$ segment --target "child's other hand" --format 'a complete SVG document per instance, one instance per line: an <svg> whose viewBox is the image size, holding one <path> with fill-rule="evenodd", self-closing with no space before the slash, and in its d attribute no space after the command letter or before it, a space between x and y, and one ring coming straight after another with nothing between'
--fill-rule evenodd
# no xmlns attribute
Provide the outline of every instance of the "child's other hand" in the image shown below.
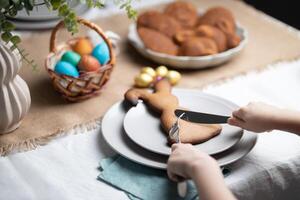
<svg viewBox="0 0 300 200"><path fill-rule="evenodd" d="M261 132L270 131L274 129L276 124L276 120L280 114L280 109L277 108L263 103L249 103L248 105L237 110L232 113L232 117L228 119L228 124L240 127L247 130L257 132Z"/></svg>
<svg viewBox="0 0 300 200"><path fill-rule="evenodd" d="M167 170L169 178L174 181L178 182L179 181L183 181L180 179L193 179L194 175L200 172L206 173L206 168L218 168L218 165L216 161L206 153L200 151L190 144L185 144L179 143L181 144L173 144L172 147L172 152L168 160L167 166Z"/></svg>

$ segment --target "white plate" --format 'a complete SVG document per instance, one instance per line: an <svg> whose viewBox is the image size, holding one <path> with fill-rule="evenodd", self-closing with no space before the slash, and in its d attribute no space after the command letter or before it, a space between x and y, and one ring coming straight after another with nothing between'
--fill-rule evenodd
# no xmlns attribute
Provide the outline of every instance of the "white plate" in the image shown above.
<svg viewBox="0 0 300 200"><path fill-rule="evenodd" d="M58 17L51 18L51 17L45 14L41 14L41 16L40 20L38 20L39 12L37 14L31 15L26 18L24 14L24 17L23 15L16 18L12 18L8 19L16 26L16 29L28 30L32 30L49 29L54 27L61 19ZM77 8L76 11L77 15L81 16L82 15L86 12L88 11L88 7L80 4L75 8ZM51 16L55 16L51 13Z"/></svg>
<svg viewBox="0 0 300 200"><path fill-rule="evenodd" d="M10 20L16 27L16 29L21 30L33 30L48 29L53 28L60 20L42 21L24 21L14 20Z"/></svg>
<svg viewBox="0 0 300 200"><path fill-rule="evenodd" d="M171 149L167 142L167 137L161 127L159 115L147 107L144 103L140 102L137 106L130 109L125 116L123 125L126 133L132 141L144 148L155 153L166 155L170 155ZM239 107L238 106L222 98L197 91L185 90L176 90L172 93L179 99L180 106L194 111L195 109L198 111L207 113L220 114L230 116L233 110ZM201 144L195 145L198 149L211 155L216 154L228 149L237 143L242 136L243 130L237 127L231 126L227 124L222 124L222 132L217 136Z"/></svg>
<svg viewBox="0 0 300 200"><path fill-rule="evenodd" d="M30 11L28 16L27 11L26 13L25 9L18 11L18 13L16 17L14 17L15 19L20 20L36 21L49 20L55 20L55 19L59 20L58 12L57 11L49 10L49 8L44 4L42 3L45 1L41 0L39 0L34 3L39 3L42 5L37 6L31 11ZM77 0L73 0L69 2L69 6L75 11L78 13L79 12L84 8L85 10L87 6L86 6L78 1Z"/></svg>
<svg viewBox="0 0 300 200"><path fill-rule="evenodd" d="M206 68L216 66L228 61L240 53L247 43L248 37L247 31L238 24L237 25L237 33L241 38L240 44L236 47L217 54L205 56L174 56L162 53L155 52L145 47L137 32L136 25L134 22L129 28L128 38L130 42L135 48L139 53L157 63L169 66L180 69L195 69Z"/></svg>
<svg viewBox="0 0 300 200"><path fill-rule="evenodd" d="M121 155L137 163L150 167L162 169L166 169L166 164L168 157L166 156L147 151L147 150L137 145L132 141L128 137L125 133L123 126L123 120L127 111L132 106L130 106L122 101L115 104L109 109L103 118L101 130L104 138L107 143L117 152ZM221 153L213 156L217 159L220 166L227 165L236 161L240 159L249 153L254 146L257 139L257 135L247 131L245 131L240 141L233 147L226 151Z"/></svg>

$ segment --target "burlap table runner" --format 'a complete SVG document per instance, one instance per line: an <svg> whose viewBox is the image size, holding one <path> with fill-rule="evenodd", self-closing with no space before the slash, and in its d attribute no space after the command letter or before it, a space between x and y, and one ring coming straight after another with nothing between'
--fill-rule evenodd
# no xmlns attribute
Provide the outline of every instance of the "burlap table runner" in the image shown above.
<svg viewBox="0 0 300 200"><path fill-rule="evenodd" d="M54 91L47 74L44 69L44 60L49 51L49 43L50 31L41 32L35 33L31 36L23 40L23 45L35 60L41 69L39 73L32 72L31 67L23 66L20 73L29 85L32 98L32 105L29 113L24 119L22 124L19 129L11 133L0 136L0 154L5 155L12 151L18 151L34 149L36 146L45 144L53 138L60 134L74 132L81 132L85 129L93 128L100 118L109 107L117 101L122 99L125 91L132 86L133 78L139 71L140 67L145 65L156 66L155 64L148 61L135 52L127 43L126 38L128 26L131 22L125 15L116 15L108 18L104 18L96 22L104 29L111 30L117 33L123 38L120 44L120 48L121 52L117 58L117 64L109 82L100 96L80 103L67 103ZM253 70L261 69L269 64L282 60L290 60L299 57L300 53L300 39L297 32L284 24L280 23L240 1L218 0L213 1L207 0L198 0L193 2L202 9L217 5L221 5L227 7L233 11L240 24L248 30L249 34L249 42L243 52L233 60L221 66L211 69L187 71L183 72L183 78L178 87L189 88L200 88L207 84L223 80L248 71ZM163 4L155 8L162 8Z"/></svg>

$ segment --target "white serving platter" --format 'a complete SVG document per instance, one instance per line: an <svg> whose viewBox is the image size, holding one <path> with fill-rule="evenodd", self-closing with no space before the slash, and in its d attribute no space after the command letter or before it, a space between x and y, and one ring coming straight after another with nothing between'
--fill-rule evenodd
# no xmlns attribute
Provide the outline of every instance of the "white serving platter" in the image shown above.
<svg viewBox="0 0 300 200"><path fill-rule="evenodd" d="M248 35L247 31L238 24L237 23L237 28L236 33L241 37L241 41L238 46L217 54L205 56L175 56L157 52L155 52L145 47L137 32L137 28L135 23L132 23L129 27L129 31L127 37L129 41L138 52L145 57L157 63L173 67L179 69L197 69L213 67L221 64L226 62L230 60L239 54L245 46L248 40Z"/></svg>

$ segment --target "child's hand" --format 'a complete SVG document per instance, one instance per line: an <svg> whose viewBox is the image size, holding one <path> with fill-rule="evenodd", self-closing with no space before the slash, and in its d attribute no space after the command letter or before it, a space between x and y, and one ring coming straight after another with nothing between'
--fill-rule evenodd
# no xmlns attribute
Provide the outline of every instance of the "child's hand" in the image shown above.
<svg viewBox="0 0 300 200"><path fill-rule="evenodd" d="M276 128L276 123L277 119L280 115L280 109L277 108L263 103L249 103L248 105L237 110L232 113L232 117L228 119L228 124L240 127L247 130L257 132L261 132L270 131Z"/></svg>
<svg viewBox="0 0 300 200"><path fill-rule="evenodd" d="M167 170L169 178L174 181L180 181L183 179L193 179L199 193L200 199L207 200L215 199L230 200L236 200L236 199L227 187L225 183L219 166L215 159L214 159L207 154L200 151L190 144L179 144L172 144L172 152L169 158L168 163Z"/></svg>
<svg viewBox="0 0 300 200"><path fill-rule="evenodd" d="M173 144L172 147L172 152L169 158L167 165L168 165L167 169L168 175L171 180L175 181L177 182L182 180L179 179L190 179L199 172L203 172L206 173L206 168L211 168L212 165L217 168L218 168L217 162L211 157L207 154L196 149L193 145L189 144L184 144L180 143L182 144Z"/></svg>

